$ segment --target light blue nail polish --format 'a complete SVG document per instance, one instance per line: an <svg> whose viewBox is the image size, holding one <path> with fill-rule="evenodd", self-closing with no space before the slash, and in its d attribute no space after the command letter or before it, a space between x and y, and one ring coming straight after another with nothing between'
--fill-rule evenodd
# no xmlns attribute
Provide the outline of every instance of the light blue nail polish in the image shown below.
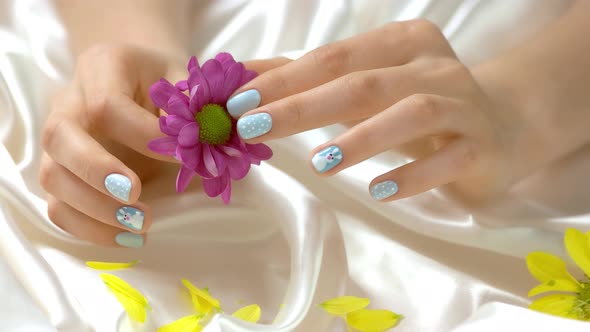
<svg viewBox="0 0 590 332"><path fill-rule="evenodd" d="M389 180L374 184L370 189L370 194L374 200L382 200L392 196L398 192L398 186L396 182Z"/></svg>
<svg viewBox="0 0 590 332"><path fill-rule="evenodd" d="M312 159L312 163L318 173L324 173L338 165L342 161L343 155L341 150L336 146L330 146L315 154Z"/></svg>
<svg viewBox="0 0 590 332"><path fill-rule="evenodd" d="M251 139L263 135L267 133L271 130L272 126L272 119L269 113L258 113L240 118L237 122L237 129L240 136L244 139Z"/></svg>
<svg viewBox="0 0 590 332"><path fill-rule="evenodd" d="M248 90L238 94L232 97L227 101L226 106L228 111L234 118L238 118L245 113L254 109L260 105L261 99L260 93L256 90L252 89L253 90Z"/></svg>
<svg viewBox="0 0 590 332"><path fill-rule="evenodd" d="M127 207L122 207L117 210L116 214L116 218L119 223L125 226L134 230L140 230L143 228L144 218L144 213L140 210L136 208L125 206Z"/></svg>
<svg viewBox="0 0 590 332"><path fill-rule="evenodd" d="M127 177L121 174L114 173L107 176L104 183L106 189L114 196L119 199L123 201L129 201L129 194L131 190L131 180Z"/></svg>
<svg viewBox="0 0 590 332"><path fill-rule="evenodd" d="M128 232L122 232L118 234L117 234L115 238L115 241L120 245L125 247L134 248L138 248L142 247L144 243L144 239L142 235Z"/></svg>

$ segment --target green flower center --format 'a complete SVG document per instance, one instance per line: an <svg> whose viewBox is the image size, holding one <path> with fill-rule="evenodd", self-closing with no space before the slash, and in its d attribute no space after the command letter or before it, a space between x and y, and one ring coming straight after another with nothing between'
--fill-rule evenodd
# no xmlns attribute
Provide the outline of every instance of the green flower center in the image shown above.
<svg viewBox="0 0 590 332"><path fill-rule="evenodd" d="M224 108L217 104L207 104L196 114L195 118L200 127L199 138L201 142L205 142L213 145L224 144L229 140L231 134L232 124L231 118Z"/></svg>
<svg viewBox="0 0 590 332"><path fill-rule="evenodd" d="M580 282L581 286L581 290L577 294L577 298L574 303L574 306L572 310L572 313L578 316L582 320L590 320L590 282Z"/></svg>

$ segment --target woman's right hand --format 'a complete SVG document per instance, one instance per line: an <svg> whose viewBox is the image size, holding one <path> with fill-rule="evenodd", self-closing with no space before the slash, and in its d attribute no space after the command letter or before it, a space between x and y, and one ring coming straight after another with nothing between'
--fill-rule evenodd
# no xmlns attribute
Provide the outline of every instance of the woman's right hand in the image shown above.
<svg viewBox="0 0 590 332"><path fill-rule="evenodd" d="M149 87L163 76L172 80L182 73L184 58L177 59L171 56L129 46L99 45L90 48L78 57L74 79L56 97L51 106L51 112L43 128L41 144L44 150L40 172L40 182L48 194L48 214L51 221L64 230L81 239L107 246L141 247L145 240L145 234L152 224L152 216L149 206L139 200L142 180L164 164L153 159L175 163L173 158L155 154L147 148L148 141L161 135L158 122L158 111L148 96Z"/></svg>

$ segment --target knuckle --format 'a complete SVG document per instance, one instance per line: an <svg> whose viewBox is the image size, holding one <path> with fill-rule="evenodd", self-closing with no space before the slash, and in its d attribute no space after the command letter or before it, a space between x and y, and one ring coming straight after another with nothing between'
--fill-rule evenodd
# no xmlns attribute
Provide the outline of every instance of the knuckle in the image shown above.
<svg viewBox="0 0 590 332"><path fill-rule="evenodd" d="M479 156L479 151L475 148L473 144L463 144L460 148L458 153L458 157L455 162L454 168L464 171L467 171L477 163Z"/></svg>
<svg viewBox="0 0 590 332"><path fill-rule="evenodd" d="M405 25L405 29L408 34L413 37L417 37L421 38L434 36L438 36L442 34L439 27L434 23L428 20L424 19L416 19L414 20L406 21L404 25Z"/></svg>
<svg viewBox="0 0 590 332"><path fill-rule="evenodd" d="M438 107L436 100L431 95L417 94L410 97L410 101L413 111L418 119L419 123L430 123L437 120L441 117L442 108Z"/></svg>
<svg viewBox="0 0 590 332"><path fill-rule="evenodd" d="M60 204L57 200L53 199L49 200L48 201L47 210L48 218L55 224L61 227L59 222L59 218Z"/></svg>
<svg viewBox="0 0 590 332"><path fill-rule="evenodd" d="M107 93L100 92L96 92L91 95L86 97L86 115L88 123L91 127L99 127L103 124L106 114L110 100L110 98Z"/></svg>
<svg viewBox="0 0 590 332"><path fill-rule="evenodd" d="M59 136L58 134L63 124L63 119L60 119L58 113L53 113L47 120L42 130L41 137L41 145L43 149L48 150L54 143L55 139Z"/></svg>
<svg viewBox="0 0 590 332"><path fill-rule="evenodd" d="M330 44L318 48L310 53L311 60L318 68L322 68L333 76L338 76L347 71L350 61L350 55L348 51L344 46L334 44Z"/></svg>
<svg viewBox="0 0 590 332"><path fill-rule="evenodd" d="M289 80L283 74L279 72L281 70L271 70L268 72L263 74L265 78L265 83L262 85L266 85L272 88L268 91L290 91Z"/></svg>
<svg viewBox="0 0 590 332"><path fill-rule="evenodd" d="M302 107L301 102L294 98L289 98L285 100L285 109L288 110L288 115L289 123L293 126L299 123L305 119L305 108Z"/></svg>
<svg viewBox="0 0 590 332"><path fill-rule="evenodd" d="M52 187L53 187L53 183L52 179L54 178L56 168L55 166L55 162L47 158L44 158L41 163L39 171L39 180L42 187L44 189L48 192L50 192Z"/></svg>
<svg viewBox="0 0 590 332"><path fill-rule="evenodd" d="M344 85L343 90L347 93L351 106L359 110L359 111L364 110L368 111L372 109L367 106L374 104L374 102L371 98L379 88L381 83L379 77L373 74L365 72L355 72L342 77L343 85Z"/></svg>

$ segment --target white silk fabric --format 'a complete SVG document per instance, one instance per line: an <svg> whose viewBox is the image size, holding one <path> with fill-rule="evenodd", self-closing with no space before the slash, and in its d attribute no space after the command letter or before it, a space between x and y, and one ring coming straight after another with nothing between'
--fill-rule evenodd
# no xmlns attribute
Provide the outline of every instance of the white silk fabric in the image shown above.
<svg viewBox="0 0 590 332"><path fill-rule="evenodd" d="M544 250L566 257L561 240L566 227L589 228L590 148L585 148L552 167L537 172L498 202L479 208L467 208L438 189L386 205L369 199L367 186L371 179L410 160L395 152L387 152L329 178L317 178L307 165L308 151L345 130L337 125L270 142L276 156L268 163L254 169L247 179L235 184L231 205L226 206L196 190L180 195L173 192L174 174L145 185L142 196L155 210L155 221L146 246L139 250L102 248L83 243L60 231L47 220L44 193L36 179L41 152L38 142L41 128L48 111L48 99L58 85L68 80L74 65L67 52L67 33L48 3L42 0L0 0L0 331L48 331L71 332L155 331L157 327L191 313L190 301L183 294L180 279L185 277L219 297L226 314L217 315L205 332L272 331L346 331L342 321L325 314L315 305L327 299L345 294L371 298L371 308L389 309L406 316L394 331L472 332L477 331L586 331L590 325L529 311L526 293L536 283L526 270L524 258L529 251ZM390 21L422 17L437 22L465 64L475 65L527 39L561 14L570 1L536 0L390 0L356 1L334 0L210 1L195 2L193 50L202 60L224 50L243 60L287 54L294 56L324 44L379 27ZM148 296L153 308L145 325L132 325L115 299L104 287L97 272L83 267L86 260L123 261L141 259L134 269L115 272ZM263 312L260 324L245 324L227 315L248 303L259 303Z"/></svg>

